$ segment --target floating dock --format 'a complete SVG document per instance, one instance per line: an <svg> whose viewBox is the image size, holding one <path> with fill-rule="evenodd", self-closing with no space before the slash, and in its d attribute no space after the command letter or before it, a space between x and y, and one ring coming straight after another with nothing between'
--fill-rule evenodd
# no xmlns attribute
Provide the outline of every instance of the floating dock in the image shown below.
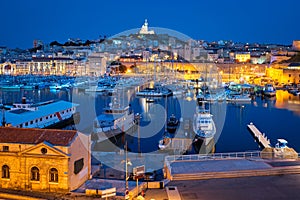
<svg viewBox="0 0 300 200"><path fill-rule="evenodd" d="M252 122L248 125L247 125L249 129L252 133L254 137L260 146L264 148L269 148L271 147L270 142L270 141L265 134L260 132L255 125Z"/></svg>

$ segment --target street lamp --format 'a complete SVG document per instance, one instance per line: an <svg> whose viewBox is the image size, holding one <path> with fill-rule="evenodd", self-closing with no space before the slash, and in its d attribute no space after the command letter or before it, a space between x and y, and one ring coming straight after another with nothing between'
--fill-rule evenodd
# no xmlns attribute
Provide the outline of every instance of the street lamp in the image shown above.
<svg viewBox="0 0 300 200"><path fill-rule="evenodd" d="M125 198L125 199L129 199L128 192L128 178L129 180L128 173L128 165L132 165L132 164L128 158L127 143L127 142L126 140L125 147L125 160L122 160L122 163L125 163L125 196L124 194Z"/></svg>

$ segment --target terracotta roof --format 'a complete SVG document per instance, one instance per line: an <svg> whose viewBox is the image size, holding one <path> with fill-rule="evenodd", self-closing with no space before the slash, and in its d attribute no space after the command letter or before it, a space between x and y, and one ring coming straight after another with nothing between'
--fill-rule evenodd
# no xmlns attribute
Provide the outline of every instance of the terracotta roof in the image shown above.
<svg viewBox="0 0 300 200"><path fill-rule="evenodd" d="M52 145L59 146L69 146L77 135L77 131L73 130L67 130L45 129L21 128L7 127L0 127L0 143L11 143L32 144L38 144L45 141L51 143Z"/></svg>

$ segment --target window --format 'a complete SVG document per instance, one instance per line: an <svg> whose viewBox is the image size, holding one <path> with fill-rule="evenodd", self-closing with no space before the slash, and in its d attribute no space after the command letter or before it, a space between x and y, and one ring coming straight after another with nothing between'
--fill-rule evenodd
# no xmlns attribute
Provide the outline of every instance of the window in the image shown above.
<svg viewBox="0 0 300 200"><path fill-rule="evenodd" d="M74 162L74 173L77 174L83 169L84 163L84 159L82 158Z"/></svg>
<svg viewBox="0 0 300 200"><path fill-rule="evenodd" d="M28 122L27 123L26 121L25 126L28 126Z"/></svg>
<svg viewBox="0 0 300 200"><path fill-rule="evenodd" d="M30 121L30 124L33 124L33 121Z"/></svg>
<svg viewBox="0 0 300 200"><path fill-rule="evenodd" d="M42 154L46 154L47 153L47 149L46 148L42 148L41 151Z"/></svg>
<svg viewBox="0 0 300 200"><path fill-rule="evenodd" d="M291 77L291 74L289 74L289 77Z"/></svg>
<svg viewBox="0 0 300 200"><path fill-rule="evenodd" d="M57 169L53 168L51 168L49 172L49 182L58 182L58 173Z"/></svg>
<svg viewBox="0 0 300 200"><path fill-rule="evenodd" d="M10 176L9 167L7 165L3 165L2 168L2 178L10 178Z"/></svg>
<svg viewBox="0 0 300 200"><path fill-rule="evenodd" d="M4 152L8 152L9 150L9 146L3 146L3 149L2 149Z"/></svg>
<svg viewBox="0 0 300 200"><path fill-rule="evenodd" d="M32 167L31 170L31 180L34 181L39 181L40 179L39 169L36 167Z"/></svg>

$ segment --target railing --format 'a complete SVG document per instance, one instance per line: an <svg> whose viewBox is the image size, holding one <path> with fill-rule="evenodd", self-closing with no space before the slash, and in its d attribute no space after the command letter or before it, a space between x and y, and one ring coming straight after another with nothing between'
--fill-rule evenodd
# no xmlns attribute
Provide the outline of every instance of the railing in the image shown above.
<svg viewBox="0 0 300 200"><path fill-rule="evenodd" d="M248 152L237 152L223 153L207 154L203 154L185 155L180 155L166 156L165 159L165 164L177 161L199 161L208 160L223 159L227 159L246 158L260 158L261 156L261 152L259 151L252 151Z"/></svg>
<svg viewBox="0 0 300 200"><path fill-rule="evenodd" d="M166 156L165 159L165 165L166 169L170 175L170 179L171 178L172 168L171 163L177 161L199 161L212 160L219 159L217 160L234 159L246 159L244 158L251 159L261 159L262 155L266 156L266 154L268 154L268 157L272 155L272 153L267 153L263 153L260 151L250 151L248 152L236 152L224 153L204 154L184 155L180 155Z"/></svg>

